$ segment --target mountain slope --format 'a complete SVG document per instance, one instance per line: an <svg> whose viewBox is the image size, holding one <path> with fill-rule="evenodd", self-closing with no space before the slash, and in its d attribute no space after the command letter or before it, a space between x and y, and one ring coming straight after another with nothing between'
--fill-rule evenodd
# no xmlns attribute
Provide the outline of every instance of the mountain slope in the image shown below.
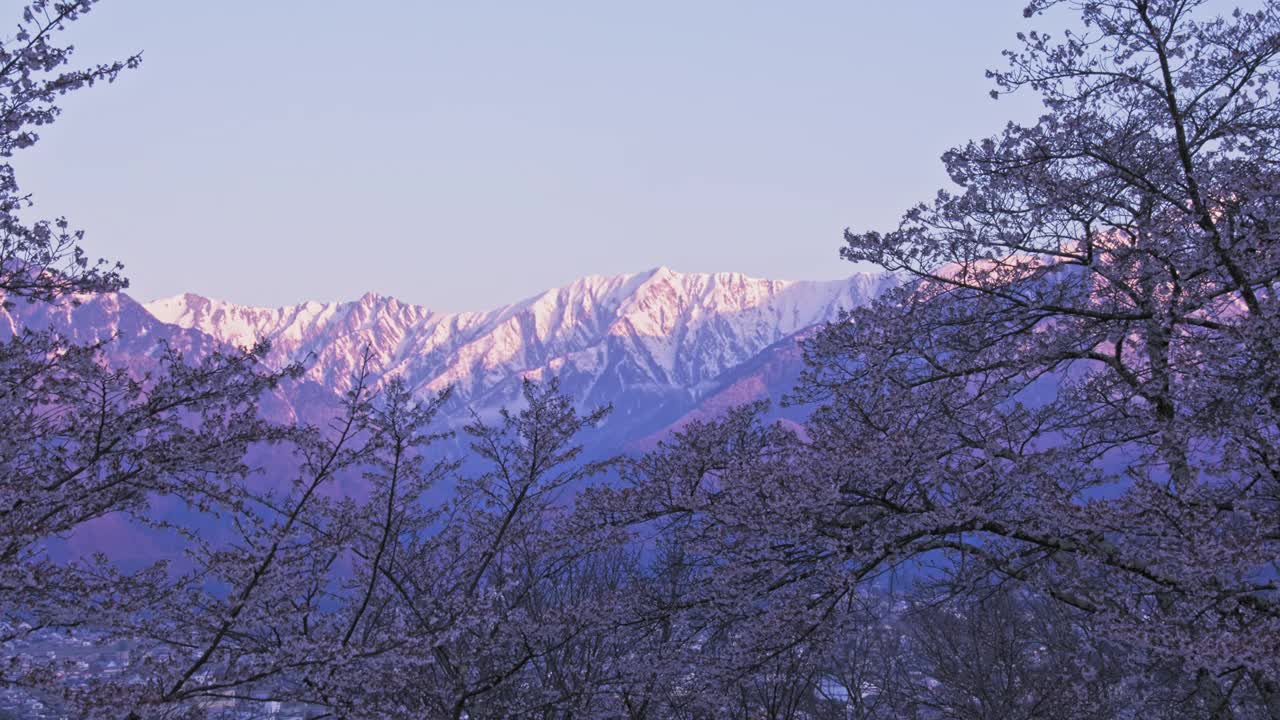
<svg viewBox="0 0 1280 720"><path fill-rule="evenodd" d="M272 342L271 362L278 365L297 360L308 362L310 379L336 390L345 389L366 345L379 360L377 379L401 374L416 392L425 394L451 386L455 389L454 410L469 408L485 414L519 399L520 378L558 376L564 389L585 404L614 403L616 431L626 436L687 413L704 393L720 386L719 378L782 339L815 324L834 319L840 309L865 304L891 283L883 274L859 274L830 283L755 279L736 273L677 273L662 267L647 272L610 277L590 276L516 303L485 312L445 314L373 294L346 303L307 303L276 309L241 306L188 294L146 303L145 308L157 319L228 343L246 345L261 337Z"/></svg>
<svg viewBox="0 0 1280 720"><path fill-rule="evenodd" d="M816 332L820 326L815 324L786 337L766 348L745 362L723 373L710 389L700 395L695 403L677 418L644 436L629 439L626 446L630 450L647 450L693 421L705 421L717 418L736 406L759 401L769 401L771 405L765 419L795 423L802 421L809 409L802 406L783 406L782 400L795 386L804 367L802 343Z"/></svg>
<svg viewBox="0 0 1280 720"><path fill-rule="evenodd" d="M13 338L24 330L53 331L76 344L85 345L102 342L102 355L111 366L128 370L137 378L157 369L165 345L177 350L187 358L196 359L218 350L232 350L227 343L197 329L181 327L161 322L142 305L123 292L76 297L77 302L44 303L15 300L8 308L0 304L0 342ZM300 381L287 380L275 391L263 398L261 409L269 419L282 422L315 421L328 416L326 407L332 403L332 393L315 382L304 379ZM309 409L320 410L319 414L308 414Z"/></svg>

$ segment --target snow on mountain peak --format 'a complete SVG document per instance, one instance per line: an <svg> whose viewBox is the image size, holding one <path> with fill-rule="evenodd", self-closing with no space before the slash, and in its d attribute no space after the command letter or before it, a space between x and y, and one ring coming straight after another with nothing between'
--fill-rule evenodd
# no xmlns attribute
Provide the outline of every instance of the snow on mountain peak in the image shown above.
<svg viewBox="0 0 1280 720"><path fill-rule="evenodd" d="M379 375L400 374L421 393L452 386L461 401L480 406L506 403L517 395L520 377L555 372L567 389L588 402L605 400L632 387L687 396L779 340L806 327L835 318L840 309L865 304L888 283L883 275L858 274L843 280L823 282L765 280L734 273L680 273L661 266L647 272L610 276L592 275L488 312L440 313L369 292L356 301L337 303L306 302L276 309L242 306L189 294L147 302L144 307L160 321L203 332L225 342L247 347L261 337L273 343L268 361L278 365L305 360L310 378L336 389L345 389L366 346L379 358Z"/></svg>

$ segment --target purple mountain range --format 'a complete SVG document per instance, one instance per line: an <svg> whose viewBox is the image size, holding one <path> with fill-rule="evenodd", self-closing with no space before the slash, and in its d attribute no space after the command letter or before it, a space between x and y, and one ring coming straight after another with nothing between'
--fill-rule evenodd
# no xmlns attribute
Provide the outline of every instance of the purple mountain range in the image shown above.
<svg viewBox="0 0 1280 720"><path fill-rule="evenodd" d="M563 389L585 406L610 403L616 408L603 430L617 449L646 445L691 417L713 415L736 403L781 396L791 388L802 362L794 338L819 324L835 319L840 310L865 304L893 283L887 276L863 272L841 280L821 282L756 279L736 273L678 273L664 267L640 273L608 277L592 275L519 302L483 312L443 313L372 293L350 302L326 303L308 302L281 308L252 307L186 294L140 304L125 294L94 296L75 308L20 304L0 312L0 337L23 327L55 327L79 342L117 336L109 351L114 361L145 369L161 340L196 355L219 345L249 345L260 337L273 343L267 362L275 367L299 360L307 366L306 381L287 388L269 409L275 416L312 419L347 387L366 346L377 358L375 386L398 374L422 396L452 385L455 391L444 421L459 425L476 412L485 417L518 401L521 378L559 377Z"/></svg>

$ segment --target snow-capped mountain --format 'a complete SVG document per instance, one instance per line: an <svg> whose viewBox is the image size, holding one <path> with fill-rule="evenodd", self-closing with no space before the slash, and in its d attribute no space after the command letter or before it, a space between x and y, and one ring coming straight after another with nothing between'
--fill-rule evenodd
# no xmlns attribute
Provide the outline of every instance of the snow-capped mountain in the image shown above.
<svg viewBox="0 0 1280 720"><path fill-rule="evenodd" d="M247 346L259 338L272 341L271 363L306 362L310 379L338 391L346 387L366 346L378 360L377 379L401 374L419 394L454 387L455 407L475 409L483 414L517 400L521 378L559 376L563 389L587 405L610 402L633 429L684 414L702 396L716 389L722 376L790 335L835 317L841 309L865 304L892 282L883 275L866 273L828 282L764 280L733 273L678 273L664 267L646 272L609 277L591 276L489 312L442 313L373 294L345 303L307 303L281 308L247 307L187 294L144 304L156 319L228 343Z"/></svg>
<svg viewBox="0 0 1280 720"><path fill-rule="evenodd" d="M225 347L225 343L197 329L180 327L159 321L143 305L124 293L105 293L78 297L76 302L45 303L16 300L7 307L3 305L4 296L0 294L0 341L8 340L26 330L37 331L51 330L75 344L86 345L102 342L101 350L108 363L115 368L127 369L137 377L156 370L166 346L178 350L186 358L195 359ZM264 398L260 408L269 418L277 421L312 420L319 416L309 412L332 404L332 393L315 383L305 379L301 381L287 381L275 392Z"/></svg>
<svg viewBox="0 0 1280 720"><path fill-rule="evenodd" d="M109 363L141 375L154 369L163 344L194 358L230 345L249 345L261 338L273 343L268 363L278 366L300 360L309 368L303 380L286 382L260 406L270 420L321 423L336 410L335 393L346 388L367 346L378 360L375 383L399 373L422 395L453 385L456 393L443 421L452 425L518 402L522 377L559 377L563 389L588 407L610 402L616 408L603 427L584 440L595 455L644 450L693 419L714 417L736 403L779 397L791 389L802 363L796 340L846 308L865 304L893 282L883 275L861 274L831 282L796 282L756 279L734 273L684 274L660 268L642 273L609 277L591 276L513 304L485 312L446 314L372 294L345 303L307 303L276 309L245 307L189 294L142 304L123 293L84 296L79 303L0 303L0 341L25 330L52 329L79 344L107 340L103 348ZM107 520L79 533L70 546L127 552L154 540ZM293 458L275 458L268 449L258 461L265 482L288 480ZM341 480L344 492L358 493L359 477ZM791 409L773 414L777 419L796 419ZM465 456L458 446L442 447L443 452Z"/></svg>

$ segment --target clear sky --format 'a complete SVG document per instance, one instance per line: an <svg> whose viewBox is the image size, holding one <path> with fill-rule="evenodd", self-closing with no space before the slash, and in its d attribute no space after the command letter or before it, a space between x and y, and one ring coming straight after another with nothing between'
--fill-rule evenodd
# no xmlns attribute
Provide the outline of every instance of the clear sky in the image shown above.
<svg viewBox="0 0 1280 720"><path fill-rule="evenodd" d="M20 181L46 217L63 213L88 232L88 251L123 261L140 300L190 291L242 303L271 305L352 298L371 290L442 310L485 309L588 274L634 272L664 264L680 271L732 270L776 278L835 278L854 269L837 257L843 227L889 229L907 206L932 196L946 182L938 157L950 145L996 132L1006 120L1032 118L1039 106L1031 96L990 100L984 69L998 66L1016 31L1033 27L1020 15L1024 0L697 0L494 2L235 0L105 0L68 33L82 63L144 50L144 64L112 85L75 93L39 145L15 158ZM5 16L15 17L17 0L0 0Z"/></svg>

